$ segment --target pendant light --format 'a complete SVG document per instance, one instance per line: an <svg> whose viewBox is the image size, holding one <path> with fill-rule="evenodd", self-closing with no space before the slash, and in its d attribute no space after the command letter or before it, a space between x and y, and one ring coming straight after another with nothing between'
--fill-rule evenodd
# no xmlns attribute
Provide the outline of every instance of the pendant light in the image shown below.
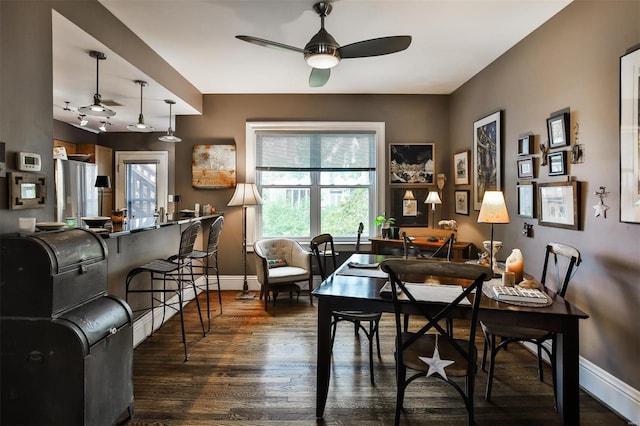
<svg viewBox="0 0 640 426"><path fill-rule="evenodd" d="M143 95L143 87L147 85L147 81L138 80L133 81L140 86L140 112L138 121L136 124L128 125L127 127L129 130L141 132L149 132L155 130L152 126L147 125L144 123L144 119L142 111Z"/></svg>
<svg viewBox="0 0 640 426"><path fill-rule="evenodd" d="M168 142L177 143L182 141L182 139L174 135L173 128L172 130L171 124L172 110L172 106L176 102L172 100L165 99L165 103L169 104L169 126L167 132L167 134L162 136L157 139L164 142Z"/></svg>
<svg viewBox="0 0 640 426"><path fill-rule="evenodd" d="M91 57L96 59L96 92L94 95L94 102L92 105L78 108L78 112L83 113L88 115L104 117L112 117L116 115L116 112L110 109L103 105L101 100L101 96L99 92L99 60L106 60L106 56L103 52L95 51L91 51L89 54Z"/></svg>

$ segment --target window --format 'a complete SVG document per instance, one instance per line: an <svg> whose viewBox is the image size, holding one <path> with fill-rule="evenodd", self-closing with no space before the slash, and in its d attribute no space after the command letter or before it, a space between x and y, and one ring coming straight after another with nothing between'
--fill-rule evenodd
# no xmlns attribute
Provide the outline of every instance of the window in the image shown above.
<svg viewBox="0 0 640 426"><path fill-rule="evenodd" d="M365 236L378 210L378 202L383 199L378 183L382 181L379 175L383 169L384 123L269 123L247 123L247 171L255 171L255 176L247 176L248 182L254 179L261 191L265 203L255 210L255 228L257 237L290 237L305 241L320 233L331 233L336 241L353 240L356 235L359 222L365 223ZM248 229L253 229L249 220Z"/></svg>
<svg viewBox="0 0 640 426"><path fill-rule="evenodd" d="M168 151L120 151L115 153L116 165L116 208L126 207L128 217L137 219L152 218L155 212L162 207L166 210L167 205L168 171Z"/></svg>

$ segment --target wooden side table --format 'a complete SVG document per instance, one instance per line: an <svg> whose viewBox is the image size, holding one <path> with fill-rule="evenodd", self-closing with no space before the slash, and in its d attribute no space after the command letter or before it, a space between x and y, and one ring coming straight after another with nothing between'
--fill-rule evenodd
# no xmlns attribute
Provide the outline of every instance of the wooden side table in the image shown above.
<svg viewBox="0 0 640 426"><path fill-rule="evenodd" d="M385 249L403 249L403 239L386 239L379 237L368 238L371 243L371 249L374 254L384 254ZM460 261L465 260L477 258L474 248L474 243L458 241L452 245L452 260ZM429 241L427 237L415 237L413 240L413 244L420 250L427 252L432 252L438 249L444 241L443 240L433 241Z"/></svg>

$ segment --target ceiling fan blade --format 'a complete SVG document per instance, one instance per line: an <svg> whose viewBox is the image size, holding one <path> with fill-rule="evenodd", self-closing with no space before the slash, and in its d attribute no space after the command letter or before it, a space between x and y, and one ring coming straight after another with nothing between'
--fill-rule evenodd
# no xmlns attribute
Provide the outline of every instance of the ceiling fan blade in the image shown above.
<svg viewBox="0 0 640 426"><path fill-rule="evenodd" d="M389 36L361 41L343 46L338 49L341 58L355 58L376 56L389 54L401 51L407 49L411 43L412 39L411 36Z"/></svg>
<svg viewBox="0 0 640 426"><path fill-rule="evenodd" d="M254 44L261 46L266 47L274 48L280 50L292 51L300 53L304 53L304 49L299 48L280 43L259 38L250 36L242 35L237 35L236 38Z"/></svg>
<svg viewBox="0 0 640 426"><path fill-rule="evenodd" d="M309 79L309 87L320 87L324 86L329 79L331 72L330 68L324 69L312 68L312 70Z"/></svg>

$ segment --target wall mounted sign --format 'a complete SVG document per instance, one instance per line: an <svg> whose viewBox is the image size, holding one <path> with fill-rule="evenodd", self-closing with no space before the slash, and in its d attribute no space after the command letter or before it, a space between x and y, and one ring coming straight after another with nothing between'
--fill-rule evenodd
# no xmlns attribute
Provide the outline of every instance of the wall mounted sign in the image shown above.
<svg viewBox="0 0 640 426"><path fill-rule="evenodd" d="M195 188L216 189L227 188L233 188L236 184L236 145L194 145L193 149L192 164L192 186Z"/></svg>

